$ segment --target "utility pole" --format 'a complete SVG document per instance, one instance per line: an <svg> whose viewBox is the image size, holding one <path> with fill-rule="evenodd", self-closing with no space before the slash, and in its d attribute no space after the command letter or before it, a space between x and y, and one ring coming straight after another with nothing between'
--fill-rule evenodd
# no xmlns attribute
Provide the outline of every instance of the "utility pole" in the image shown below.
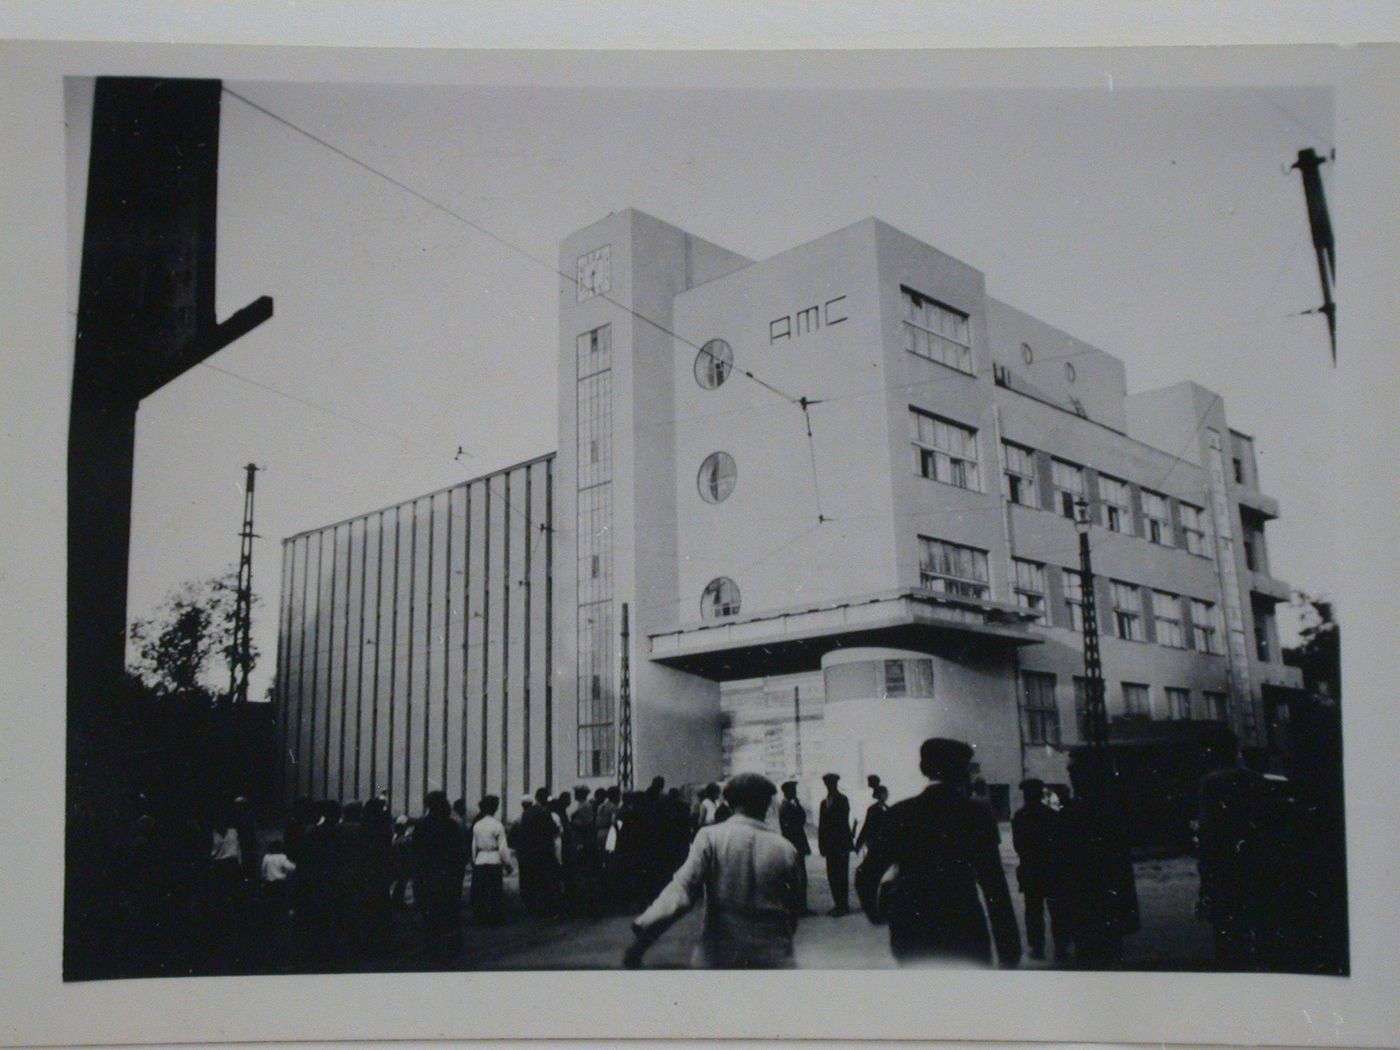
<svg viewBox="0 0 1400 1050"><path fill-rule="evenodd" d="M1081 499L1076 504L1077 515L1075 524L1079 535L1081 565L1080 572L1082 587L1082 625L1086 686L1086 732L1088 744L1094 748L1106 748L1108 735L1102 667L1100 655L1094 583L1089 537L1091 521L1088 503Z"/></svg>
<svg viewBox="0 0 1400 1050"><path fill-rule="evenodd" d="M633 760L632 719L629 648L630 636L628 603L621 603L621 665L618 722L618 740L619 754L617 770L619 787L625 792L632 790L634 777Z"/></svg>
<svg viewBox="0 0 1400 1050"><path fill-rule="evenodd" d="M1331 225L1320 174L1320 166L1328 161L1309 148L1299 151L1292 169L1300 171L1323 296L1322 306L1307 313L1322 313L1327 320L1333 360L1335 365L1337 351L1336 336L1336 308L1331 289L1335 281L1335 250Z"/></svg>
<svg viewBox="0 0 1400 1050"><path fill-rule="evenodd" d="M241 538L233 638L230 650L230 682L228 702L232 709L241 710L248 700L248 681L253 662L251 639L252 574L253 540L259 537L253 530L255 475L260 468L250 462L246 467L245 495L242 527L239 534Z"/></svg>

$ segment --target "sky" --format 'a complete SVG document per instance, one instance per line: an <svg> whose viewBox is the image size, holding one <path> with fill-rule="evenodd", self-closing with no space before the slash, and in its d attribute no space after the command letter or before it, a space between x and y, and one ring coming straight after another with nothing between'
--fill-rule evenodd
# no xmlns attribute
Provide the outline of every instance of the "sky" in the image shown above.
<svg viewBox="0 0 1400 1050"><path fill-rule="evenodd" d="M221 319L264 293L275 299L274 319L142 402L138 423L129 617L146 615L180 582L215 575L236 565L245 462L258 463L255 633L264 655L252 691L261 697L274 663L281 538L476 476L556 448L556 246L567 234L611 212L633 206L751 258L766 257L872 215L984 271L989 294L1124 359L1130 393L1190 379L1224 395L1230 426L1255 436L1264 489L1282 501L1282 517L1268 527L1272 573L1309 592L1332 593L1337 406L1324 321L1298 314L1321 301L1299 179L1286 169L1300 148L1332 149L1332 93L1324 87L1143 88L1105 74L1107 83L1075 90L712 86L590 87L559 82L434 86L226 82L225 87L281 119L225 94L221 135L217 301ZM288 121L458 214L455 218L289 127ZM69 124L83 126L83 92L70 93Z"/></svg>

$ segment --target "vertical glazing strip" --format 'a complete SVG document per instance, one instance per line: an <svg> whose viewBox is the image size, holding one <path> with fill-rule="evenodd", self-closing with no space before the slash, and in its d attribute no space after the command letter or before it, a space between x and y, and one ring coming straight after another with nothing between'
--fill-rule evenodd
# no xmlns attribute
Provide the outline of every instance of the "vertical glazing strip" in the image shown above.
<svg viewBox="0 0 1400 1050"><path fill-rule="evenodd" d="M429 789L429 762L430 714L430 699L432 695L431 672L431 653L433 646L433 588L435 505L435 496L428 496L427 572L426 585L424 668L423 740L422 745L423 786L421 795L426 796Z"/></svg>
<svg viewBox="0 0 1400 1050"><path fill-rule="evenodd" d="M404 700L405 708L404 741L404 804L407 811L411 809L412 803L411 785L412 781L413 707L413 664L414 630L416 615L417 518L418 499L409 502L410 525L409 578L407 646L407 677Z"/></svg>
<svg viewBox="0 0 1400 1050"><path fill-rule="evenodd" d="M342 648L340 680L339 729L339 749L337 779L337 794L342 801L355 798L353 790L347 793L345 775L347 739L347 717L349 705L348 682L351 665L350 640L352 566L354 551L354 521L346 524L347 535L345 561L344 594L344 620L342 634ZM339 575L338 560L335 573Z"/></svg>
<svg viewBox="0 0 1400 1050"><path fill-rule="evenodd" d="M524 523L523 542L524 568L522 580L523 585L522 692L522 785L528 785L530 781L531 745L530 701L531 631L531 598L532 512L532 466L526 466L525 471Z"/></svg>
<svg viewBox="0 0 1400 1050"><path fill-rule="evenodd" d="M488 776L489 726L488 666L490 614L490 502L491 490L488 483L483 482L483 583L481 661L481 693L482 697L480 751L480 772L481 792L483 796L489 793Z"/></svg>
<svg viewBox="0 0 1400 1050"><path fill-rule="evenodd" d="M401 506L394 506L394 526L393 579L391 615L391 634L390 651L388 711L388 734L385 776L391 810L397 800L394 789L394 746L395 742L398 629L398 608L401 537L400 529L401 515Z"/></svg>
<svg viewBox="0 0 1400 1050"><path fill-rule="evenodd" d="M355 795L359 795L361 782L361 760L363 748L362 729L365 638L365 611L367 591L368 543L369 518L362 519L361 543L360 585L358 609L358 628L359 644L356 656L356 681L354 775Z"/></svg>
<svg viewBox="0 0 1400 1050"><path fill-rule="evenodd" d="M501 675L502 724L501 741L501 798L509 797L509 729L510 631L511 567L511 474L507 473L504 479L503 511L502 602L501 630L502 640Z"/></svg>
<svg viewBox="0 0 1400 1050"><path fill-rule="evenodd" d="M291 571L289 556L289 541L283 540L281 552L281 581L279 589L279 611L278 644L276 659L274 700L276 704L277 726L275 744L276 796L279 802L286 802L288 712L287 705L290 656L288 650L289 642Z"/></svg>
<svg viewBox="0 0 1400 1050"><path fill-rule="evenodd" d="M373 673L373 683L371 701L370 797L376 797L378 789L378 734L379 720L378 713L382 641L383 577L384 513L381 509L378 515L377 542L377 577L375 611Z"/></svg>
<svg viewBox="0 0 1400 1050"><path fill-rule="evenodd" d="M553 496L553 458L546 462L546 514L545 547L546 570L545 671L545 782L552 782L554 736L553 711L553 619L552 614L554 606L553 587L553 523L554 519Z"/></svg>
<svg viewBox="0 0 1400 1050"><path fill-rule="evenodd" d="M312 644L312 678L310 692L311 701L309 734L306 766L308 771L307 788L308 795L315 796L316 748L316 722L317 718L320 650L322 569L324 550L324 530L316 533L317 539L317 577L316 590L317 606L314 620Z"/></svg>
<svg viewBox="0 0 1400 1050"><path fill-rule="evenodd" d="M338 541L339 525L331 527L331 557L330 596L328 612L328 633L326 651L327 674L326 679L325 728L325 759L322 765L322 798L330 798L330 779L332 734L331 723L332 716L335 651L335 632L338 555L339 545Z"/></svg>
<svg viewBox="0 0 1400 1050"><path fill-rule="evenodd" d="M306 740L306 670L305 661L307 634L307 614L310 536L303 536L296 542L302 557L301 586L301 597L299 608L297 691L297 714L295 755L293 777L294 793L300 795L303 790L302 770L308 768ZM309 781L305 789L309 795Z"/></svg>
<svg viewBox="0 0 1400 1050"><path fill-rule="evenodd" d="M444 790L448 791L449 739L449 659L452 607L453 574L452 543L453 520L452 507L452 493L450 489L446 495L446 509L445 528L446 532L444 576L444 621L442 646L443 650L442 725L442 762L441 777ZM463 786L462 797L467 795Z"/></svg>
<svg viewBox="0 0 1400 1050"><path fill-rule="evenodd" d="M470 600L471 587L472 497L471 485L469 483L465 488L464 527L463 588L462 676L461 683L462 693L461 780L463 797L468 796L468 764L469 738L468 732L469 690L469 640L471 619ZM502 799L503 812L508 800Z"/></svg>

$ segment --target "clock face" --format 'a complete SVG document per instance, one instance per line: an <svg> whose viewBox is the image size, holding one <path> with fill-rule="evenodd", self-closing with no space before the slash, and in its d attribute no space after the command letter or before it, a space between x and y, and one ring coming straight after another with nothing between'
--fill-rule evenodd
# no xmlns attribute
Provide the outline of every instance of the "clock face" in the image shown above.
<svg viewBox="0 0 1400 1050"><path fill-rule="evenodd" d="M578 259L576 277L577 301L582 302L597 295L607 293L610 289L610 244L581 255Z"/></svg>

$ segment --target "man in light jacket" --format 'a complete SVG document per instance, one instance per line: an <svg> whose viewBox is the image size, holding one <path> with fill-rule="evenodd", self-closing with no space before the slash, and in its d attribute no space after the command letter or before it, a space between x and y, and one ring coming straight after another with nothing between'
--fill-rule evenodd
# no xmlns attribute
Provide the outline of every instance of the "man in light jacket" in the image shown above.
<svg viewBox="0 0 1400 1050"><path fill-rule="evenodd" d="M702 936L692 956L692 966L707 968L786 968L794 966L793 939L799 910L797 849L764 821L777 790L771 781L755 773L736 775L725 788L725 797L736 813L727 821L699 829L686 861L648 909L632 924L635 940L624 955L624 966L638 968L646 949L704 896L705 914Z"/></svg>
<svg viewBox="0 0 1400 1050"><path fill-rule="evenodd" d="M473 868L471 888L471 901L479 922L494 923L501 919L503 900L503 874L511 866L511 856L505 827L497 817L499 798L488 794L480 803L480 813L471 830L472 841L471 858Z"/></svg>

